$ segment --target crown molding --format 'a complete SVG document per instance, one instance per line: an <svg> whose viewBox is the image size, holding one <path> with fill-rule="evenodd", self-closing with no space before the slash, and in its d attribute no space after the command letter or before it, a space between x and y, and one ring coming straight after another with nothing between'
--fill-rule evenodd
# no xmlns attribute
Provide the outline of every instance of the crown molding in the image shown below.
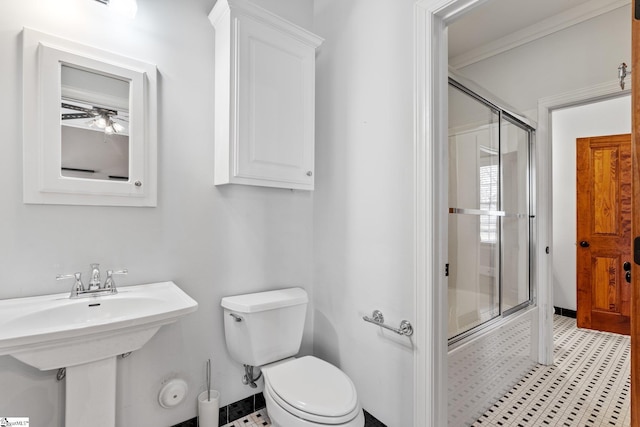
<svg viewBox="0 0 640 427"><path fill-rule="evenodd" d="M449 59L449 65L456 69L462 68L523 45L601 15L630 4L630 0L590 0L590 1L515 32L489 43L456 56Z"/></svg>
<svg viewBox="0 0 640 427"><path fill-rule="evenodd" d="M618 80L612 80L583 88L538 99L538 108L539 120L541 113L548 114L540 110L542 108L549 110L563 108L582 104L586 101L591 102L628 95L631 93L631 81L627 82L624 90L621 89Z"/></svg>
<svg viewBox="0 0 640 427"><path fill-rule="evenodd" d="M209 18L214 27L218 26L220 21L226 16L231 13L233 18L238 14L248 16L255 20L261 21L298 40L303 43L318 48L323 43L324 39L297 25L259 6L252 1L246 0L218 0L209 14Z"/></svg>

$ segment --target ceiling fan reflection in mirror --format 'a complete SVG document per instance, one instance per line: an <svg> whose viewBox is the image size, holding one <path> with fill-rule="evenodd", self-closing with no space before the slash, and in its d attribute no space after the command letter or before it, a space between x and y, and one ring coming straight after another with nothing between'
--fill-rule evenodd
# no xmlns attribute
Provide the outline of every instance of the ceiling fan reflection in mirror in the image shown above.
<svg viewBox="0 0 640 427"><path fill-rule="evenodd" d="M63 125L103 131L106 135L117 134L127 135L129 118L127 111L119 111L112 108L90 105L70 99L62 99L61 106L61 119Z"/></svg>

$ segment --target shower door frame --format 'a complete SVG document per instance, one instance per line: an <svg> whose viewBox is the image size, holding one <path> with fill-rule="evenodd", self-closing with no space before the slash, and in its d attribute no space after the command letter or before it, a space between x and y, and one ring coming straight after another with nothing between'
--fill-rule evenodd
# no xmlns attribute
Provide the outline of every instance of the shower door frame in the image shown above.
<svg viewBox="0 0 640 427"><path fill-rule="evenodd" d="M497 227L498 243L498 289L497 304L498 314L489 319L463 331L459 331L455 336L447 338L450 346L467 339L485 328L498 324L517 312L535 305L536 298L532 272L535 259L532 252L535 240L533 233L536 229L535 218L536 197L535 190L535 163L533 159L535 145L536 124L526 117L516 113L504 104L492 100L492 94L453 71L449 69L449 88L453 88L495 113L497 118L497 136L498 146L496 154L501 158L497 165L499 169L498 192L498 207L495 213L500 217ZM506 124L512 124L527 133L526 185L525 194L528 223L527 242L527 281L528 295L526 300L506 309L503 304L505 287L503 279L504 235L503 224L505 212L504 205L504 183L502 176L504 169L502 155L504 129ZM448 213L466 214L465 210L452 206L451 201L447 199ZM456 267L451 265L452 260L448 258L447 263L449 272ZM451 289L451 277L446 275L448 279L447 289ZM449 241L449 235L447 235L447 246ZM449 176L448 170L444 172Z"/></svg>
<svg viewBox="0 0 640 427"><path fill-rule="evenodd" d="M491 0L416 0L415 7L415 135L415 177L416 181L415 216L415 265L416 325L414 355L414 427L438 427L447 425L447 306L445 267L447 252L447 201L448 181L446 173L447 146L443 141L448 141L448 66L447 25L473 8ZM551 257L545 254L545 248L551 246L551 201L546 198L538 198L535 202L538 228L533 236L531 285L536 291L536 302L538 313L538 343L537 362L549 364L553 361L552 326ZM537 166L535 184L537 194L551 194L550 170L551 154L548 141L539 140L532 155Z"/></svg>

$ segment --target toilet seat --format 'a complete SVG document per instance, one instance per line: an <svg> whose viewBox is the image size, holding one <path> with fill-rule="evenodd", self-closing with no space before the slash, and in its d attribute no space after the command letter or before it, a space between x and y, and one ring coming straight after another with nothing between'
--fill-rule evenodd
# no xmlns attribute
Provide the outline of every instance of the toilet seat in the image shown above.
<svg viewBox="0 0 640 427"><path fill-rule="evenodd" d="M333 425L344 424L352 420L362 412L358 402L356 390L350 378L338 368L320 359L310 356L262 367L262 371L265 379L265 392L282 408L291 414L302 419L316 423Z"/></svg>

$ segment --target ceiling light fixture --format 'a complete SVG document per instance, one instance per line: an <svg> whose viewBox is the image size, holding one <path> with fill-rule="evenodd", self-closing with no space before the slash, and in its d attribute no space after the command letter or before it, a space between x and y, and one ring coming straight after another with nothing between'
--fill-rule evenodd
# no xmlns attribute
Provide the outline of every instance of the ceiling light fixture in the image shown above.
<svg viewBox="0 0 640 427"><path fill-rule="evenodd" d="M89 126L98 128L104 130L105 134L110 135L116 133L121 133L125 128L120 124L114 121L111 117L108 112L102 111L99 115L89 122Z"/></svg>
<svg viewBox="0 0 640 427"><path fill-rule="evenodd" d="M128 122L128 114L122 111L118 111L113 109L85 104L81 102L73 100L63 99L61 105L62 110L61 121L69 120L71 121L79 119L91 119L83 124L92 128L97 128L104 131L104 133L109 135L114 134L121 134L127 131L126 126L117 121ZM69 110L74 111L69 114ZM76 122L76 125L80 124Z"/></svg>
<svg viewBox="0 0 640 427"><path fill-rule="evenodd" d="M137 0L94 0L108 6L112 10L117 13L128 18L133 19L137 12Z"/></svg>

